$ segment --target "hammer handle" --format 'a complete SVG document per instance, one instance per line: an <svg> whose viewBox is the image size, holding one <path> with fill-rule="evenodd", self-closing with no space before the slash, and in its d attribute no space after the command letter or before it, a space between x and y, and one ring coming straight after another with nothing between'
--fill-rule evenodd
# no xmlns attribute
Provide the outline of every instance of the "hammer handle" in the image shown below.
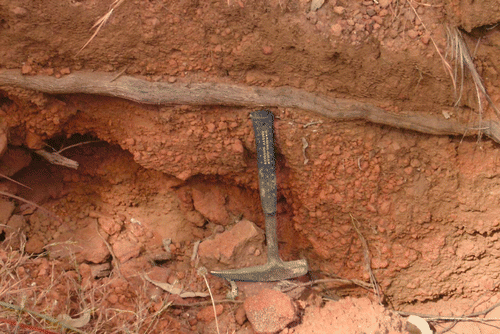
<svg viewBox="0 0 500 334"><path fill-rule="evenodd" d="M276 212L277 192L277 188L275 164L273 125L274 116L269 110L262 110L260 111L252 112L251 117L254 129L256 143L259 178L259 184L261 201L264 213L268 215L274 215Z"/></svg>

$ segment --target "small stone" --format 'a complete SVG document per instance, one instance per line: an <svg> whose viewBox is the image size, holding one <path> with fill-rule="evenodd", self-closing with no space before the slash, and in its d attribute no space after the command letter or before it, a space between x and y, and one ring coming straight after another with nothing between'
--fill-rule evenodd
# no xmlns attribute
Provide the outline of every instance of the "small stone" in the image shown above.
<svg viewBox="0 0 500 334"><path fill-rule="evenodd" d="M372 17L373 21L380 25L383 24L383 18L377 15L376 15Z"/></svg>
<svg viewBox="0 0 500 334"><path fill-rule="evenodd" d="M220 225L216 225L214 229L214 233L218 234L219 233L223 233L225 230L224 226Z"/></svg>
<svg viewBox="0 0 500 334"><path fill-rule="evenodd" d="M337 36L335 37L340 37L342 35L343 29L341 24L337 23L331 26L331 31L332 35Z"/></svg>
<svg viewBox="0 0 500 334"><path fill-rule="evenodd" d="M175 83L177 80L177 78L173 76L171 76L166 80L170 83Z"/></svg>
<svg viewBox="0 0 500 334"><path fill-rule="evenodd" d="M339 15L343 15L345 12L345 8L341 6L334 6L333 10L334 12L335 13Z"/></svg>
<svg viewBox="0 0 500 334"><path fill-rule="evenodd" d="M215 124L211 123L209 123L205 126L207 126L207 130L209 133L213 133L215 129Z"/></svg>
<svg viewBox="0 0 500 334"><path fill-rule="evenodd" d="M216 224L227 225L232 222L231 217L226 209L227 194L225 189L219 186L213 187L206 184L200 184L193 186L192 193L192 197L194 208L204 216L208 220Z"/></svg>
<svg viewBox="0 0 500 334"><path fill-rule="evenodd" d="M0 198L0 224L6 225L13 212L15 208L15 207L14 203L8 200L2 198L1 200Z"/></svg>
<svg viewBox="0 0 500 334"><path fill-rule="evenodd" d="M370 9L367 9L366 13L371 17L375 16L376 15L376 11L374 9L368 8Z"/></svg>
<svg viewBox="0 0 500 334"><path fill-rule="evenodd" d="M248 257L248 249L252 247L257 250L261 246L264 239L263 231L258 228L255 224L250 221L243 219L235 225L228 231L216 235L214 239L210 240L210 239L204 241L200 244L198 253L202 263L209 267L219 266L220 263L227 264L237 263L238 259Z"/></svg>
<svg viewBox="0 0 500 334"><path fill-rule="evenodd" d="M186 213L186 218L189 222L193 223L197 226L199 227L203 227L205 225L206 221L206 219L197 211L193 210Z"/></svg>
<svg viewBox="0 0 500 334"><path fill-rule="evenodd" d="M26 135L25 142L28 148L33 149L41 149L43 146L43 142L41 137L34 133L30 131L28 131L28 132Z"/></svg>
<svg viewBox="0 0 500 334"><path fill-rule="evenodd" d="M19 17L23 17L27 15L28 11L24 8L20 7L16 7L12 9L11 8L12 13Z"/></svg>
<svg viewBox="0 0 500 334"><path fill-rule="evenodd" d="M240 306L235 312L235 319L237 323L241 326L246 320L246 315L245 310L243 306Z"/></svg>
<svg viewBox="0 0 500 334"><path fill-rule="evenodd" d="M409 30L407 33L408 37L410 37L412 39L416 39L414 38L418 37L418 32L412 29L413 30Z"/></svg>
<svg viewBox="0 0 500 334"><path fill-rule="evenodd" d="M392 0L379 0L379 5L380 7L385 9L386 8L392 3Z"/></svg>
<svg viewBox="0 0 500 334"><path fill-rule="evenodd" d="M192 173L190 169L187 169L177 175L175 176L179 179L185 181L190 177L192 176Z"/></svg>
<svg viewBox="0 0 500 334"><path fill-rule="evenodd" d="M410 166L416 168L420 166L421 164L419 160L417 159L412 159L410 163Z"/></svg>
<svg viewBox="0 0 500 334"><path fill-rule="evenodd" d="M139 256L142 246L141 244L129 239L124 237L117 240L112 246L112 248L117 258L120 263L124 263L131 259Z"/></svg>
<svg viewBox="0 0 500 334"><path fill-rule="evenodd" d="M379 213L382 215L386 215L390 212L391 208L391 202L389 201L385 201L381 203L379 209Z"/></svg>
<svg viewBox="0 0 500 334"><path fill-rule="evenodd" d="M289 324L296 319L296 309L294 304L290 297L283 293L275 290L267 289L263 289L261 292L254 296L249 297L245 300L244 305L245 312L249 321L256 332L273 333L281 331Z"/></svg>
<svg viewBox="0 0 500 334"><path fill-rule="evenodd" d="M213 306L207 306L199 311L195 318L198 320L206 323L210 322L215 319L214 310ZM223 304L219 304L215 306L215 308L217 316L221 315L224 309Z"/></svg>
<svg viewBox="0 0 500 334"><path fill-rule="evenodd" d="M21 69L21 73L25 75L30 73L32 71L32 67L30 65L26 64L24 64Z"/></svg>
<svg viewBox="0 0 500 334"><path fill-rule="evenodd" d="M117 303L119 299L117 295L114 293L113 293L109 295L107 299L109 303L114 304L116 304Z"/></svg>
<svg viewBox="0 0 500 334"><path fill-rule="evenodd" d="M71 73L71 71L69 67L68 67L61 69L60 72L62 75L66 75Z"/></svg>
<svg viewBox="0 0 500 334"><path fill-rule="evenodd" d="M244 151L243 143L238 139L237 138L235 142L232 146L234 152L239 153L243 153Z"/></svg>
<svg viewBox="0 0 500 334"><path fill-rule="evenodd" d="M31 163L32 159L31 155L26 151L20 148L11 147L7 149L7 150L0 159L0 172L5 175L12 176L23 168L27 166Z"/></svg>
<svg viewBox="0 0 500 334"><path fill-rule="evenodd" d="M170 244L168 247L170 253L172 253L176 251L177 249L176 245L174 244Z"/></svg>
<svg viewBox="0 0 500 334"><path fill-rule="evenodd" d="M109 276L109 275L111 271L111 267L110 263L106 262L107 263L97 264L93 264L89 265L91 274L93 278L101 278Z"/></svg>
<svg viewBox="0 0 500 334"><path fill-rule="evenodd" d="M355 26L355 30L361 32L365 30L365 26L364 24L356 23Z"/></svg>
<svg viewBox="0 0 500 334"><path fill-rule="evenodd" d="M45 244L42 239L42 237L38 235L33 236L26 242L25 249L26 253L33 253L37 254L42 252L44 249Z"/></svg>
<svg viewBox="0 0 500 334"><path fill-rule="evenodd" d="M389 37L391 37L393 39L397 38L399 34L397 30L393 29L390 29L388 32Z"/></svg>
<svg viewBox="0 0 500 334"><path fill-rule="evenodd" d="M161 282L166 282L168 279L171 269L168 268L156 266L150 269L147 274L150 279L154 281Z"/></svg>
<svg viewBox="0 0 500 334"><path fill-rule="evenodd" d="M5 128L1 127L0 128L0 158L7 150L8 140L7 135L7 131Z"/></svg>
<svg viewBox="0 0 500 334"><path fill-rule="evenodd" d="M113 218L109 217L100 217L98 220L100 226L107 234L111 235L115 234L121 230L121 224L117 223Z"/></svg>
<svg viewBox="0 0 500 334"><path fill-rule="evenodd" d="M262 49L263 54L266 55L271 55L273 52L273 50L271 46L263 46Z"/></svg>
<svg viewBox="0 0 500 334"><path fill-rule="evenodd" d="M425 33L422 37L421 35L421 39L420 39L422 43L426 45L429 44L430 39L430 35L429 33Z"/></svg>
<svg viewBox="0 0 500 334"><path fill-rule="evenodd" d="M83 220L86 227L76 230L67 231L61 234L51 245L46 247L49 254L49 259L70 259L76 256L76 262L80 263L85 261L97 264L100 263L104 263L110 255L109 250L96 229L95 219L87 218Z"/></svg>
<svg viewBox="0 0 500 334"><path fill-rule="evenodd" d="M128 138L124 140L123 143L125 146L130 147L134 145L135 143L135 139L133 138Z"/></svg>

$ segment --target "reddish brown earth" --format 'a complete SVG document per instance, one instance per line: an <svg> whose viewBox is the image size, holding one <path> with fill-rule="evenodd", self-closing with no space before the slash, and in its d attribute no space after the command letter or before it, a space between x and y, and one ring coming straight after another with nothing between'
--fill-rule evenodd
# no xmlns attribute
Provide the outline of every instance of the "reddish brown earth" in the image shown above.
<svg viewBox="0 0 500 334"><path fill-rule="evenodd" d="M0 199L0 301L55 317L66 313L75 319L91 309L90 321L80 329L87 333L217 333L253 333L259 327L251 312L290 321L267 327L286 333L356 333L407 333L406 321L393 310L439 315L463 315L481 311L498 302L500 253L497 249L500 227L500 155L496 141L471 135L481 119L499 121L489 107L480 116L472 79L466 75L460 103L440 54L453 66L447 47L447 27L460 27L493 103L499 103L500 2L493 0L465 4L460 1L327 1L318 11L311 11L310 0L246 1L122 1L87 47L79 51L92 35L91 26L111 8L113 1L0 1L0 76L16 69L28 83L33 77L59 77L89 72L117 74L113 81L119 86L121 74L152 82L183 84L210 82L272 88L287 86L331 98L344 98L369 103L396 114L449 119L467 124L471 130L462 136L430 135L357 120L340 122L304 109L274 106L278 181L278 215L281 256L286 260L307 258L311 274L294 282L300 285L320 278L337 277L370 282L362 244L351 220L355 218L369 246L370 266L384 296L382 308L373 292L350 284L332 283L300 286L274 298L285 301L294 314L256 304L250 309L247 300L265 289L281 288L275 284L241 283L237 301L216 304L217 324L209 298L175 296L150 282L169 283L188 292L207 292L205 279L196 272L201 264L210 269L253 265L265 261L254 139L249 114L255 108L247 103L153 105L97 94L47 94L0 82L0 190L44 207L49 213L10 196ZM51 164L33 152L39 149L56 150L80 143L61 153L79 164L78 170ZM223 280L206 275L215 299L224 299L230 287ZM450 333L490 332L496 328L482 324L460 323ZM24 313L20 322L56 331L49 321L36 322ZM1 307L0 318L19 320L13 310ZM0 319L0 330L11 331L13 324ZM198 257L191 256L201 240ZM322 296L335 297L336 301L323 301ZM9 181L10 176L30 189ZM433 323L439 331L448 325ZM333 323L332 314L343 316Z"/></svg>

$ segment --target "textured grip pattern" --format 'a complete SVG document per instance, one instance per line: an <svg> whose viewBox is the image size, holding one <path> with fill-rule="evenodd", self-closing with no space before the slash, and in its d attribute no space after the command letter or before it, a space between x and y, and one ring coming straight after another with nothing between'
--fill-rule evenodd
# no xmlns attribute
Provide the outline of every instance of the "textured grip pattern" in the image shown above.
<svg viewBox="0 0 500 334"><path fill-rule="evenodd" d="M264 110L252 112L251 117L253 124L256 142L257 155L259 175L259 182L261 202L264 212L269 215L276 213L277 189L276 181L275 160L274 147L273 124L274 116L270 111Z"/></svg>

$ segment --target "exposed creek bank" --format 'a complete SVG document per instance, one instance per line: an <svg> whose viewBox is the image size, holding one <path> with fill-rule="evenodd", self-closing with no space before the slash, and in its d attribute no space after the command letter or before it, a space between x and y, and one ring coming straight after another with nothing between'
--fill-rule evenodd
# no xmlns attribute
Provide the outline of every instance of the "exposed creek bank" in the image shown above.
<svg viewBox="0 0 500 334"><path fill-rule="evenodd" d="M367 278L364 271L362 248L350 221L350 213L359 220L373 257L372 266L385 292L394 304L430 300L459 293L464 295L497 288L499 254L491 247L498 239L499 211L496 198L500 188L499 154L494 143L485 140L480 146L473 140L414 133L359 121L336 122L323 116L293 109L276 107L272 109L276 116L276 137L281 223L280 236L284 258L307 257L313 271L323 271L353 278ZM141 104L117 98L83 94L51 95L9 88L4 90L2 110L4 123L10 134L11 144L39 148L43 141L59 135L90 134L131 153L134 161L143 168L166 174L165 190L174 187L177 191L167 191L180 208L179 221L191 224L183 238L189 240L189 233L196 230L196 220L205 219L223 226L231 223L231 216L241 214L262 226L258 202L254 139L248 114L254 108L223 106L162 106ZM205 194L205 207L217 208L212 213L193 207L193 192L201 180L203 185L197 194ZM116 184L132 182L116 173L112 164L99 164L107 176L117 175ZM83 172L94 163L90 155L80 162ZM140 167L117 161L117 168L132 168L132 175ZM157 178L148 176L145 187ZM100 157L120 161L108 156L102 151ZM80 150L94 152L83 146ZM78 184L80 177L72 176Z"/></svg>

